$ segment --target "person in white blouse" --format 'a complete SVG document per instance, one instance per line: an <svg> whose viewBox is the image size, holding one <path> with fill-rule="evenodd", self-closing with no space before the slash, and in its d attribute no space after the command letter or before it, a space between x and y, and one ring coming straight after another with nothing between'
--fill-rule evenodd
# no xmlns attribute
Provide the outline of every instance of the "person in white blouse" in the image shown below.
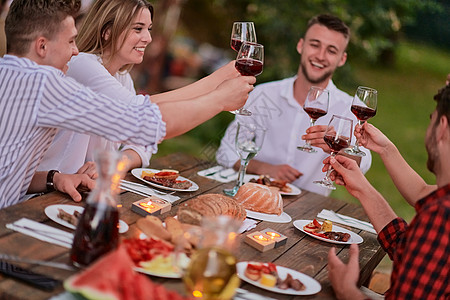
<svg viewBox="0 0 450 300"><path fill-rule="evenodd" d="M137 95L129 71L134 64L142 63L145 48L152 40L151 34L153 15L153 6L146 1L138 0L119 1L115 0L101 0L95 2L88 11L81 26L77 38L77 45L80 52L77 56L73 56L68 65L67 75L95 91L123 102L133 104L140 104L148 100L142 95ZM38 167L42 171L56 169L65 173L83 172L95 176L95 169L93 164L82 165L93 160L95 151L102 149L120 149L129 158L128 170L138 167L148 167L152 153L151 149L143 147L112 142L102 137L80 133L68 130L59 130L52 144ZM223 80L234 76L234 63L230 63L221 69L199 81L176 91L151 96L150 101L157 103L163 101L178 101L208 93L216 88Z"/></svg>
<svg viewBox="0 0 450 300"><path fill-rule="evenodd" d="M336 87L332 80L332 76L337 68L345 64L347 57L346 49L350 38L350 29L338 18L331 15L318 15L309 20L304 37L300 39L297 45L297 51L301 56L300 64L296 76L278 81L271 82L258 85L250 94L246 107L253 113L252 117L237 117L229 126L216 154L216 158L219 164L229 167L239 168L239 159L234 147L234 140L236 121L247 122L259 122L267 128L264 142L262 148L248 166L247 173L265 175L294 184L298 187L328 196L331 191L313 183L313 181L322 179L324 175L322 171L323 161L330 153L329 147L325 144L323 137L327 125L333 115L344 116L353 120L353 125L358 121L350 110L352 97ZM329 89L330 97L328 114L318 119L315 126L310 127L310 117L302 108L311 85ZM306 153L296 148L304 143L301 139L310 141L313 146L323 149L315 153ZM367 149L361 148L366 154L359 163L364 174L371 166L371 154ZM353 137L352 143L356 142Z"/></svg>

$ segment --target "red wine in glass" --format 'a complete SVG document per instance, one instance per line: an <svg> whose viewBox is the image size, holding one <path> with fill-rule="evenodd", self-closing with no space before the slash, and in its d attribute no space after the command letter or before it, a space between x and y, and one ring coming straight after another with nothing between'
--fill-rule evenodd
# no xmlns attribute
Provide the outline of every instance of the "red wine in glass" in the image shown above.
<svg viewBox="0 0 450 300"><path fill-rule="evenodd" d="M309 90L303 106L303 110L309 115L310 119L310 127L314 126L316 120L323 116L327 114L329 103L329 91L320 87L315 86L311 86ZM316 153L317 151L312 146L309 140L306 140L304 145L298 146L297 149L309 153Z"/></svg>
<svg viewBox="0 0 450 300"><path fill-rule="evenodd" d="M316 120L321 117L327 114L327 111L326 111L322 109L310 107L304 107L304 111L308 114L311 119Z"/></svg>
<svg viewBox="0 0 450 300"><path fill-rule="evenodd" d="M367 87L360 86L358 87L352 102L351 109L352 113L356 116L359 125L363 125L369 118L375 116L377 108L377 90ZM352 147L345 150L346 154L347 153L352 155L363 156L367 155L364 152L360 150L358 144L358 140L356 140L355 145Z"/></svg>
<svg viewBox="0 0 450 300"><path fill-rule="evenodd" d="M330 135L325 135L324 138L325 143L330 147L331 151L332 151L336 153L345 148L348 148L350 144L350 142L348 138L342 137L338 137Z"/></svg>
<svg viewBox="0 0 450 300"><path fill-rule="evenodd" d="M231 47L234 51L239 52L240 49L243 42L244 41L240 40L232 38L231 41Z"/></svg>
<svg viewBox="0 0 450 300"><path fill-rule="evenodd" d="M232 28L230 43L231 48L238 53L242 44L245 42L251 42L255 43L257 42L256 38L256 34L254 24L253 22L234 22Z"/></svg>
<svg viewBox="0 0 450 300"><path fill-rule="evenodd" d="M235 66L238 71L244 76L256 76L261 74L263 70L263 64L261 61L249 58L243 58L237 60Z"/></svg>
<svg viewBox="0 0 450 300"><path fill-rule="evenodd" d="M256 76L262 73L263 69L264 53L264 46L253 42L244 42L240 48L236 59L235 68L244 76ZM234 114L249 116L253 114L250 111L244 108L239 109L234 111L229 111Z"/></svg>
<svg viewBox="0 0 450 300"><path fill-rule="evenodd" d="M351 108L352 113L361 121L366 121L370 118L374 117L376 114L376 109L372 109L372 108L355 105L352 105Z"/></svg>
<svg viewBox="0 0 450 300"><path fill-rule="evenodd" d="M351 119L335 115L333 115L329 123L325 132L324 139L325 142L329 147L331 151L331 157L335 157L338 152L343 149L349 147L351 139L352 134L353 122ZM324 179L312 182L326 188L331 189L336 189L333 183L329 177L332 170L331 166L325 175Z"/></svg>

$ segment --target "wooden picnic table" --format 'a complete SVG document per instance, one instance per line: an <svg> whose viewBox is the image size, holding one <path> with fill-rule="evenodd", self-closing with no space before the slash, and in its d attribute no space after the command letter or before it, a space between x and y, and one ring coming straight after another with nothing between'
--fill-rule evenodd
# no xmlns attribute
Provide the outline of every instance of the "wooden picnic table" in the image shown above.
<svg viewBox="0 0 450 300"><path fill-rule="evenodd" d="M291 296L272 293L242 281L241 287L256 293L278 299L336 299L327 276L327 255L330 247L335 247L340 258L346 262L349 254L349 246L329 243L307 236L294 227L292 222L301 219L313 219L324 208L363 220L368 220L361 206L302 190L301 195L291 196L284 196L284 211L292 217L292 221L287 223L275 223L260 221L254 230L273 229L287 236L287 243L283 246L264 252L260 252L244 242L246 233L240 235L239 247L237 257L239 261L254 261L271 262L307 274L320 282L322 289L318 294L309 296ZM79 205L62 193L54 192L34 198L22 203L0 210L0 252L33 259L58 262L69 263L69 249L41 241L30 236L7 229L5 225L24 217L65 230L70 230L49 219L44 212L45 207L54 204L71 204ZM201 194L210 193L222 193L223 188L233 187L234 182L222 183L197 175L197 172L208 167L207 163L184 153L177 153L151 160L151 169L178 169L181 175L194 181L200 186L196 192L178 192L174 195L181 196L180 203ZM365 240L359 245L360 253L360 283L366 285L374 269L385 255L376 238L375 234L349 227L345 227L360 235ZM65 291L62 286L49 293L0 274L0 299L28 299L33 300L48 299ZM120 197L120 219L129 224L129 230L120 236L125 238L136 237L141 233L135 223L141 216L131 211L131 204L145 197L129 192L121 192ZM64 280L76 272L42 266L13 263L60 280ZM150 277L153 281L164 284L168 288L185 294L184 286L181 280ZM161 216L176 215L177 208L175 204L171 211ZM129 173L125 179L138 181Z"/></svg>

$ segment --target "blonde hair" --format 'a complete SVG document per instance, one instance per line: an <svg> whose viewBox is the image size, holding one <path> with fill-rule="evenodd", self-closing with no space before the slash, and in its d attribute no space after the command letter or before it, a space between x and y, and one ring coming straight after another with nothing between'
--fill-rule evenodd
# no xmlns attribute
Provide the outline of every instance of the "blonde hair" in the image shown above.
<svg viewBox="0 0 450 300"><path fill-rule="evenodd" d="M80 28L77 39L77 45L80 52L96 54L101 56L105 65L104 56L105 49L111 53L109 59L114 57L123 45L124 40L118 41L123 32L127 32L125 38L134 19L141 10L145 8L149 10L153 20L153 6L145 0L97 0L89 10ZM119 71L130 70L133 65L125 65ZM122 43L118 48L118 42ZM108 38L105 37L108 33Z"/></svg>

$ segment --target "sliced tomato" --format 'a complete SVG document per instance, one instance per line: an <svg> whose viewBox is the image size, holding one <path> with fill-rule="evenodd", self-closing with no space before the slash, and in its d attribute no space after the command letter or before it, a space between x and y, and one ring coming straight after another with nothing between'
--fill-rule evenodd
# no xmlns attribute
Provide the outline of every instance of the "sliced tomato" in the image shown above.
<svg viewBox="0 0 450 300"><path fill-rule="evenodd" d="M313 221L314 226L320 228L321 226L321 225L315 218Z"/></svg>

